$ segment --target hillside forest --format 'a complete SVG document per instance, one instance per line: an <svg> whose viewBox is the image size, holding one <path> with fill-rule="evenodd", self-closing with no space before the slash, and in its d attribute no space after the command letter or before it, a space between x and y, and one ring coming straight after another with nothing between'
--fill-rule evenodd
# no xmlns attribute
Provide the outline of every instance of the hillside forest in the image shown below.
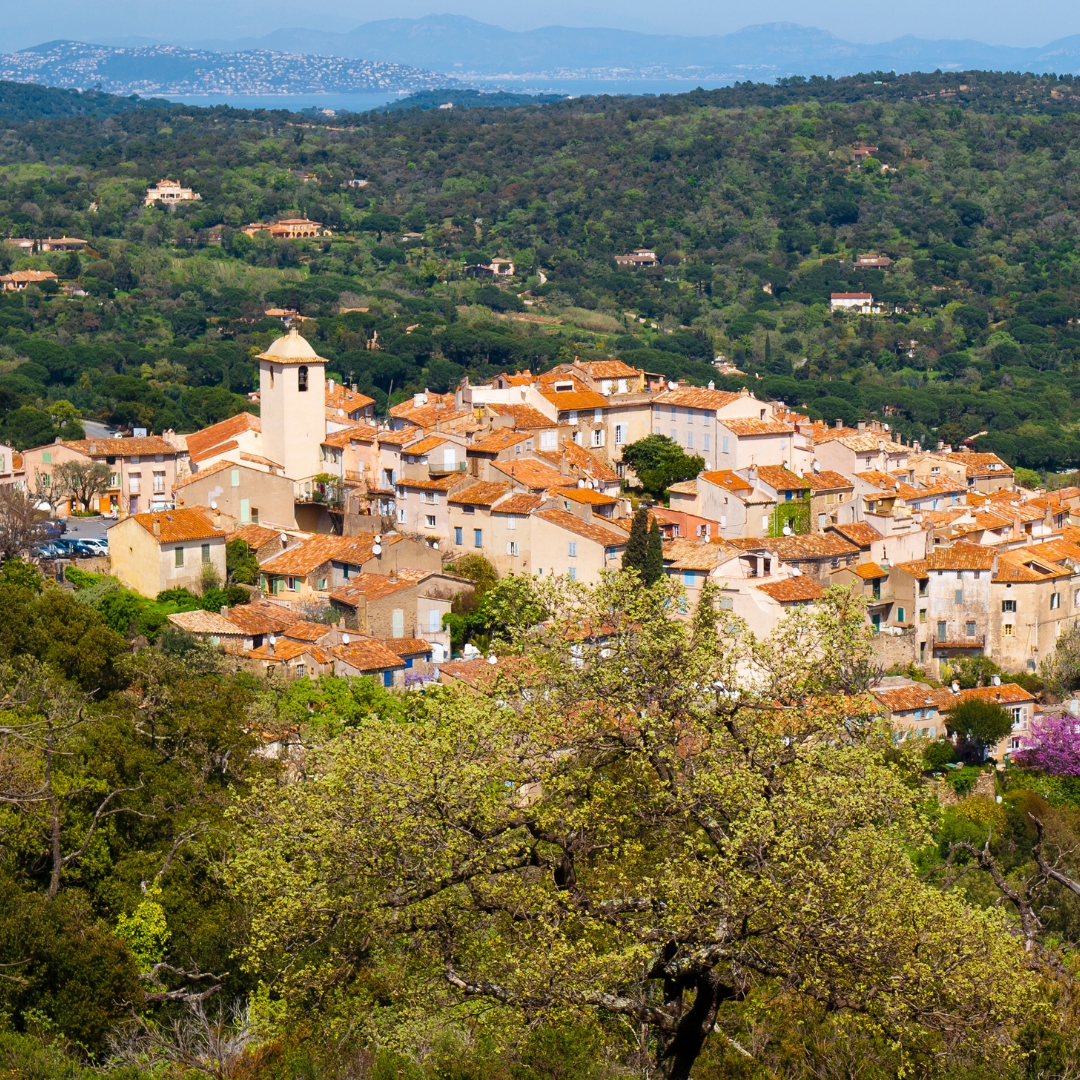
<svg viewBox="0 0 1080 1080"><path fill-rule="evenodd" d="M1070 79L976 73L802 80L651 99L593 98L509 108L411 109L360 115L203 109L7 85L0 97L0 235L38 239L66 234L91 241L80 253L0 248L0 269L53 269L60 281L0 296L0 437L21 449L78 430L80 416L130 428L191 430L251 407L252 358L282 327L266 310L294 308L333 374L375 398L380 412L418 389L445 391L466 375L478 382L500 370L612 355L671 378L751 389L830 421L878 418L925 446L979 436L975 445L1027 468L1056 472L1080 465L1080 360L1077 157L1080 94ZM241 232L243 225L299 215L320 222L332 235L289 242ZM202 198L167 209L143 206L146 187L165 177L182 181ZM829 312L834 291L870 291L883 313L864 317ZM465 268L496 258L514 260L511 280L475 280ZM658 266L617 267L614 256L637 248L655 250ZM720 354L745 374L721 376L711 362ZM886 269L855 267L867 253L889 258ZM853 148L877 147L856 164Z"/></svg>

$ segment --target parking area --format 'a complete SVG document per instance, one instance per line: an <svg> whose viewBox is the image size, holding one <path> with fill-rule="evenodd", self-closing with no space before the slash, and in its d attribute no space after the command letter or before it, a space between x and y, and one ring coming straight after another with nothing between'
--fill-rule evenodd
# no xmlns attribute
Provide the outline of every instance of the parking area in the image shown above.
<svg viewBox="0 0 1080 1080"><path fill-rule="evenodd" d="M63 538L73 540L78 539L101 538L105 537L107 525L113 524L113 520L100 517L89 518L69 517L64 520L67 528Z"/></svg>

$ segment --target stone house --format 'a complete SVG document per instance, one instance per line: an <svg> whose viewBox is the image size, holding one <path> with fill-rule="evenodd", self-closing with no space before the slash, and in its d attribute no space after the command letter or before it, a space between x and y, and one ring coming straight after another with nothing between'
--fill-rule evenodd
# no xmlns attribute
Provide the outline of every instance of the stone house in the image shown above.
<svg viewBox="0 0 1080 1080"><path fill-rule="evenodd" d="M665 435L683 447L688 454L703 456L705 471L737 467L734 463L725 464L720 454L722 443L718 443L718 424L723 421L743 419L771 421L773 412L771 405L757 400L746 390L736 393L669 384L669 388L652 398L651 433ZM772 457L767 464L791 460L789 456ZM737 464L752 464L751 459Z"/></svg>
<svg viewBox="0 0 1080 1080"><path fill-rule="evenodd" d="M812 530L821 532L831 525L847 524L855 520L855 511L852 501L854 487L851 480L835 471L818 469L805 471L803 477L810 486L810 518Z"/></svg>
<svg viewBox="0 0 1080 1080"><path fill-rule="evenodd" d="M250 466L223 459L175 482L176 506L197 505L214 509L224 518L229 529L263 522L287 528L295 528L294 483L283 476Z"/></svg>
<svg viewBox="0 0 1080 1080"><path fill-rule="evenodd" d="M928 578L928 616L932 637L934 658L939 664L942 659L982 654L986 650L990 611L991 579L998 564L995 550L959 541L951 547L929 551L926 559Z"/></svg>
<svg viewBox="0 0 1080 1080"><path fill-rule="evenodd" d="M539 576L564 576L589 584L598 584L601 569L619 570L628 534L611 526L603 526L595 521L588 522L561 508L534 511L530 516L531 543L533 567L530 571Z"/></svg>
<svg viewBox="0 0 1080 1080"><path fill-rule="evenodd" d="M205 513L193 508L133 514L110 526L107 533L112 572L124 585L147 597L154 597L162 591L180 586L200 594L204 574L212 571L220 582L226 579L225 549L227 533L213 525Z"/></svg>

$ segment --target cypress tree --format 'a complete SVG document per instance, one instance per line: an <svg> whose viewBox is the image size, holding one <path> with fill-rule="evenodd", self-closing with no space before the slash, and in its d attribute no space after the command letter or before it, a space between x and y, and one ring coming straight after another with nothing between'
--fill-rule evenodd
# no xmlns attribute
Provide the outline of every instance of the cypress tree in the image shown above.
<svg viewBox="0 0 1080 1080"><path fill-rule="evenodd" d="M636 511L622 560L622 570L635 570L644 578L648 548L648 511L642 506Z"/></svg>
<svg viewBox="0 0 1080 1080"><path fill-rule="evenodd" d="M647 550L644 567L643 578L645 585L651 586L664 577L663 566L662 537L657 520L654 518L648 535Z"/></svg>

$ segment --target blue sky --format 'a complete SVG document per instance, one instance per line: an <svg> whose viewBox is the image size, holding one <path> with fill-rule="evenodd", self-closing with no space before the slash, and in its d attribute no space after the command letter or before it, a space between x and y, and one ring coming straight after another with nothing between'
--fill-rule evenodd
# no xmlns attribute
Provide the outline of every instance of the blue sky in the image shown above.
<svg viewBox="0 0 1080 1080"><path fill-rule="evenodd" d="M98 41L141 36L160 41L184 42L260 35L282 27L297 26L347 31L368 20L453 12L518 30L553 24L607 26L651 32L690 34L727 33L751 24L783 20L826 29L847 40L872 43L910 34L926 38L970 38L993 44L1034 46L1080 32L1080 4L1054 0L910 0L900 4L873 0L668 0L550 0L543 4L508 3L504 0L453 0L433 4L431 0L310 0L302 5L274 0L186 0L182 3L149 5L143 0L52 0L48 3L7 2L0 26L0 50L7 51L58 38Z"/></svg>

